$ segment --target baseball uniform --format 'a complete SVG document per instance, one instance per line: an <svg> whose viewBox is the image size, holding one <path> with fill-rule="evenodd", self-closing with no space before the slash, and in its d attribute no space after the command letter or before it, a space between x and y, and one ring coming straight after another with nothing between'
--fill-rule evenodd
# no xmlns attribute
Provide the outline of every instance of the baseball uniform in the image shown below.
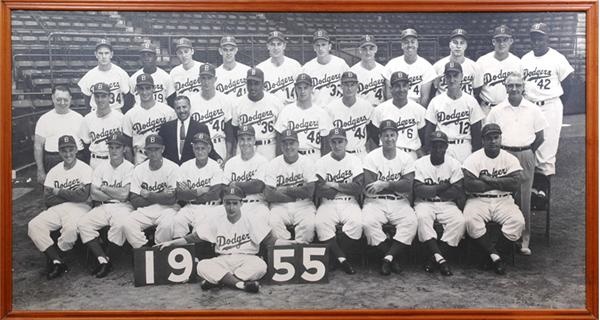
<svg viewBox="0 0 600 320"><path fill-rule="evenodd" d="M358 96L355 102L352 106L346 106L343 102L342 98L333 101L324 108L332 120L333 127L338 128L342 128L347 133L347 141L346 152L355 155L362 161L366 155L366 143L367 141L366 128L375 110L370 102Z"/></svg>
<svg viewBox="0 0 600 320"><path fill-rule="evenodd" d="M265 172L268 168L269 160L259 153L255 153L253 157L247 160L245 160L239 155L232 158L225 164L223 182L228 185L232 183L241 182L247 182L253 180L265 181ZM262 193L250 194L246 193L246 197L242 201L247 213L251 216L264 218L268 224L269 209Z"/></svg>
<svg viewBox="0 0 600 320"><path fill-rule="evenodd" d="M204 99L200 94L195 94L190 97L191 105L190 118L194 121L204 124L208 127L215 151L224 159L227 157L225 138L225 123L232 119L232 111L233 105L232 98L222 93L217 91L213 97L209 100Z"/></svg>
<svg viewBox="0 0 600 320"><path fill-rule="evenodd" d="M391 59L385 66L387 72L385 74L387 80L394 72L401 71L405 73L409 76L409 87L408 98L415 102L419 102L421 98L421 87L422 85L432 81L437 78L437 74L434 68L427 60L417 55L417 59L413 64L408 64L405 60L404 54L402 56ZM442 64L442 74L444 65Z"/></svg>
<svg viewBox="0 0 600 320"><path fill-rule="evenodd" d="M111 135L118 132L122 132L122 128L124 115L119 112L111 112L101 117L100 118L96 112L90 112L85 116L78 135L79 135L85 144L89 144L89 150L91 154L90 165L94 170L102 163L109 162L108 146L106 142Z"/></svg>
<svg viewBox="0 0 600 320"><path fill-rule="evenodd" d="M152 77L154 83L153 88L154 100L158 102L166 104L168 97L175 93L175 88L172 80L170 75L162 69L157 67L155 72L149 75ZM137 104L141 102L136 88L138 76L145 73L142 68L133 74L129 79L130 86L130 90L134 96Z"/></svg>
<svg viewBox="0 0 600 320"><path fill-rule="evenodd" d="M313 102L317 105L324 106L333 100L342 97L341 85L340 81L342 73L350 69L344 60L334 55L330 55L331 59L329 63L325 64L322 64L315 58L307 62L302 68L301 72L310 75L312 79L313 95Z"/></svg>
<svg viewBox="0 0 600 320"><path fill-rule="evenodd" d="M500 61L495 57L495 53L493 51L479 58L476 63L479 71L480 71L477 75L479 78L478 83L482 84L480 96L482 109L486 115L489 113L490 109L501 102L506 99L507 95L504 81L510 73L521 72L521 60L511 53L508 53L508 57L505 59Z"/></svg>
<svg viewBox="0 0 600 320"><path fill-rule="evenodd" d="M194 61L192 67L186 70L181 64L173 68L169 74L173 83L176 95L184 95L190 98L195 94L200 94L200 86L199 77L201 62Z"/></svg>
<svg viewBox="0 0 600 320"><path fill-rule="evenodd" d="M110 108L119 110L123 107L125 95L130 92L129 81L129 76L124 70L115 64L111 64L109 71L101 71L98 66L89 71L79 80L78 85L80 88L82 93L87 96L91 96L93 92L92 88L95 84L100 82L108 84L110 89L109 98ZM94 112L97 106L95 100L91 98L90 103L91 111Z"/></svg>
<svg viewBox="0 0 600 320"><path fill-rule="evenodd" d="M384 89L385 87L385 82L387 71L383 65L376 63L373 69L369 70L364 67L361 62L358 62L349 69L356 74L358 79L358 96L370 102L374 107L385 101Z"/></svg>
<svg viewBox="0 0 600 320"><path fill-rule="evenodd" d="M264 72L265 77L264 80L264 90L277 96L285 105L295 101L295 96L294 85L296 77L300 74L302 68L299 62L289 57L284 57L283 63L278 66L272 63L270 58L258 64L256 67Z"/></svg>
<svg viewBox="0 0 600 320"><path fill-rule="evenodd" d="M246 80L246 74L250 67L241 63L237 62L234 68L230 70L226 70L223 65L216 68L216 90L228 96L237 98L241 98L247 95Z"/></svg>
<svg viewBox="0 0 600 320"><path fill-rule="evenodd" d="M321 107L314 105L307 109L302 109L295 104L291 104L284 107L276 121L275 126L275 130L281 133L286 129L292 129L298 134L299 142L299 152L303 155L308 156L314 163L321 157L320 153L321 143L321 137L326 136L332 127L332 123L326 111Z"/></svg>
<svg viewBox="0 0 600 320"><path fill-rule="evenodd" d="M463 74L463 78L461 84L462 91L468 95L473 95L473 89L481 86L483 84L480 83L481 77L478 76L479 70L476 63L472 60L466 57L463 58L465 59L461 64ZM437 95L441 95L447 91L447 85L445 81L444 72L445 65L450 62L450 55L441 59L434 64L433 67L437 75L440 79L439 84L437 90Z"/></svg>

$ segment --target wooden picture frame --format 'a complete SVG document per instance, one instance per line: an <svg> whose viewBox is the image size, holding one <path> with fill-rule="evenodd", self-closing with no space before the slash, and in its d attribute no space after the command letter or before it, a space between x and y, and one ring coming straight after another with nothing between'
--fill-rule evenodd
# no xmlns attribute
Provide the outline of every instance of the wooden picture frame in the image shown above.
<svg viewBox="0 0 600 320"><path fill-rule="evenodd" d="M93 2L60 0L0 0L0 47L2 52L0 90L0 118L4 124L0 130L1 143L0 148L0 213L0 319L42 318L46 319L117 318L137 319L146 318L162 319L173 318L200 318L241 319L251 316L259 318L280 319L323 319L327 318L356 319L404 318L409 319L598 319L598 124L598 2L594 0L515 0L499 2L492 0L483 0L475 2L460 0L405 1L399 0L370 1L366 0L262 0L258 1L242 0L201 0L197 1L151 0L98 0ZM483 12L507 12L578 11L586 14L586 118L585 122L586 204L585 306L581 309L453 309L419 310L304 310L182 311L149 310L145 311L13 311L12 306L12 217L11 178L12 163L11 152L12 139L11 132L11 14L11 10L68 10L129 11L203 11L258 12Z"/></svg>

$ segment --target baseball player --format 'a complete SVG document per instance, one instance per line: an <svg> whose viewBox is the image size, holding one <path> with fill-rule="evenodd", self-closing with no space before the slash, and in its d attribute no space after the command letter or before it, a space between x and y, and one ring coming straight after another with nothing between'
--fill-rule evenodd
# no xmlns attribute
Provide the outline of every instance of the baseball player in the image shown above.
<svg viewBox="0 0 600 320"><path fill-rule="evenodd" d="M132 160L136 165L144 161L147 157L144 152L144 139L151 134L158 132L161 125L169 121L177 118L175 111L169 105L155 101L153 92L154 82L152 76L144 74L137 77L137 92L139 93L140 103L136 105L124 115L123 124L123 133L132 140L132 149L127 151L127 158Z"/></svg>
<svg viewBox="0 0 600 320"><path fill-rule="evenodd" d="M164 146L162 138L156 134L150 134L145 139L145 151L149 160L136 166L132 174L129 198L135 210L123 220L122 229L130 245L134 248L138 248L148 245L148 240L143 231L152 226L156 226L155 237L155 243L161 243L173 239L174 233L174 218L179 208L176 202L176 187L179 167L174 163L162 157Z"/></svg>
<svg viewBox="0 0 600 320"><path fill-rule="evenodd" d="M359 85L357 74L351 71L347 71L342 74L341 81L341 85L343 97L335 100L328 104L325 109L332 120L333 127L343 129L346 136L346 152L355 155L362 161L367 153L367 128L374 110L373 106L369 101L357 96L357 92Z"/></svg>
<svg viewBox="0 0 600 320"><path fill-rule="evenodd" d="M107 141L112 134L122 132L122 126L124 115L117 111L113 111L109 103L109 98L110 90L108 84L104 83L98 83L93 86L93 96L97 106L96 111L88 113L84 118L79 134L84 144L89 147L90 155L90 166L95 170L100 164L109 162L109 149Z"/></svg>
<svg viewBox="0 0 600 320"><path fill-rule="evenodd" d="M512 30L505 25L500 25L494 29L494 34L492 39L492 43L494 47L493 51L482 56L476 62L477 66L480 71L477 75L482 86L475 90L475 97L480 101L480 105L485 115L489 115L490 109L505 100L507 95L504 85L504 81L510 73L521 73L521 60L510 52L511 45L513 44Z"/></svg>
<svg viewBox="0 0 600 320"><path fill-rule="evenodd" d="M97 43L95 49L95 56L98 62L97 66L90 70L79 80L78 85L84 95L85 105L90 106L93 113L97 107L95 102L91 97L93 93L92 89L95 84L102 82L108 84L110 89L109 97L109 101L111 108L120 110L125 106L127 108L133 104L133 97L130 93L129 80L128 74L121 68L111 62L113 55L113 49L111 44L108 39L100 39Z"/></svg>
<svg viewBox="0 0 600 320"><path fill-rule="evenodd" d="M311 76L314 94L313 98L316 105L324 106L333 100L342 97L340 82L341 76L344 71L348 71L349 67L344 60L331 54L331 50L332 46L329 35L325 30L319 29L313 35L313 48L316 54L316 57L305 63L302 68L302 72Z"/></svg>
<svg viewBox="0 0 600 320"><path fill-rule="evenodd" d="M558 149L563 113L563 103L560 98L569 87L574 69L562 54L548 46L548 26L544 23L535 23L530 30L530 37L533 49L521 58L525 83L525 97L540 107L548 122L548 126L544 131L544 142L536 151L536 171L546 176L555 174L556 153Z"/></svg>
<svg viewBox="0 0 600 320"><path fill-rule="evenodd" d="M122 246L126 239L122 229L123 218L130 214L134 209L128 201L132 173L134 169L133 164L124 159L124 152L127 141L120 131L110 135L106 142L109 150L110 160L102 163L93 171L91 186L91 199L97 202L97 206L79 219L77 228L82 241L97 259L98 264L91 274L98 278L106 277L112 269L112 264L109 258L100 245L98 230L109 225L108 240L118 246Z"/></svg>
<svg viewBox="0 0 600 320"><path fill-rule="evenodd" d="M235 154L234 146L235 142L231 123L233 103L232 98L229 97L215 89L216 74L215 67L211 64L203 64L200 68L200 74L199 79L201 87L201 93L190 96L191 108L191 119L205 125L209 128L210 134L215 150L225 162Z"/></svg>
<svg viewBox="0 0 600 320"><path fill-rule="evenodd" d="M326 111L320 106L314 105L312 101L312 81L309 75L303 73L297 76L295 84L295 90L297 95L297 99L296 103L285 106L281 112L275 124L275 129L279 135L278 141L280 141L281 136L286 129L291 129L299 136L299 153L308 157L314 163L323 155L327 153L327 143L323 141L331 128L332 123ZM280 155L280 150L277 150L277 154Z"/></svg>
<svg viewBox="0 0 600 320"><path fill-rule="evenodd" d="M400 38L403 55L392 59L386 64L387 74L391 76L394 72L401 71L409 75L409 90L408 97L412 100L420 104L424 107L428 105L431 95L431 89L433 81L438 77L430 62L418 55L419 41L419 37L416 30L409 28L402 31ZM389 87L387 91L389 93L388 98L392 95Z"/></svg>
<svg viewBox="0 0 600 320"><path fill-rule="evenodd" d="M301 72L301 66L299 62L291 58L285 56L286 40L284 35L278 31L273 31L269 33L267 41L267 47L270 57L256 66L263 71L265 75L264 84L265 91L276 95L285 104L293 103L295 99L294 82L296 78Z"/></svg>
<svg viewBox="0 0 600 320"><path fill-rule="evenodd" d="M520 252L525 255L532 255L529 247L530 239L530 214L531 190L534 178L535 160L535 153L544 140L544 130L548 125L545 117L539 107L523 98L524 86L524 81L520 73L512 73L506 78L505 83L508 99L492 109L487 118L487 123L497 123L504 133L502 139L502 149L507 151L518 159L522 168L522 178L519 190L515 194L515 199L525 219L525 228L522 234L522 244Z"/></svg>
<svg viewBox="0 0 600 320"><path fill-rule="evenodd" d="M278 239L274 237L270 228L265 221L253 218L250 211L242 201L245 193L238 187L231 186L225 188L222 193L222 201L224 205L218 208L211 219L206 219L206 223L200 224L194 232L184 237L161 243L157 245L160 249L175 245L181 245L203 241L208 241L215 244L215 252L219 255L214 258L200 260L197 266L197 273L202 278L201 289L208 290L221 285L251 293L258 293L260 286L258 281L267 273L267 266L264 260L257 256L260 246L266 246L283 245L296 243L293 241Z"/></svg>
<svg viewBox="0 0 600 320"><path fill-rule="evenodd" d="M270 209L269 223L273 230L275 237L279 239L291 239L291 233L286 229L286 225L294 225L295 239L303 243L308 243L313 240L315 231L315 215L316 209L312 200L317 179L315 173L314 165L311 159L298 153L299 142L297 133L291 129L287 129L282 132L281 139L281 147L283 154L270 161L265 174L265 187L264 194L265 200L271 204Z"/></svg>
<svg viewBox="0 0 600 320"><path fill-rule="evenodd" d="M216 69L216 90L229 96L237 98L241 98L247 95L246 86L246 74L249 67L246 65L236 61L236 55L238 51L237 43L235 37L231 36L223 36L220 41L220 47L218 51L222 58L223 63Z"/></svg>
<svg viewBox="0 0 600 320"><path fill-rule="evenodd" d="M77 239L77 221L89 211L90 207L87 201L90 193L90 185L92 178L92 169L86 164L76 159L77 145L74 136L64 135L58 139L59 154L63 160L49 171L44 182L44 200L48 209L40 213L28 223L28 235L39 250L45 254L48 264L47 279L53 279L68 271L68 267L59 256L59 250L63 252L71 249ZM49 232L60 229L61 234L55 246Z"/></svg>
<svg viewBox="0 0 600 320"><path fill-rule="evenodd" d="M339 240L346 245L345 250L357 245L362 233L362 215L358 200L362 193L363 171L362 164L359 158L346 152L346 132L341 128L334 128L329 132L331 152L317 161L316 166L317 183L316 188L316 196L322 200L316 212L315 228L319 241L327 244L343 270L348 274L354 274L355 270L347 260L345 252L338 244L336 237L336 224L343 224L342 230L344 235Z"/></svg>
<svg viewBox="0 0 600 320"><path fill-rule="evenodd" d="M83 116L70 108L72 97L70 89L65 86L60 85L53 87L52 92L53 109L43 114L38 120L35 126L34 149L34 157L37 168L37 179L38 183L43 184L45 180L47 172L59 163L63 161L58 151L58 141L60 136L67 135L77 137L81 126L83 122ZM79 139L75 139L78 144L78 150L84 149ZM60 123L60 125L55 124Z"/></svg>
<svg viewBox="0 0 600 320"><path fill-rule="evenodd" d="M451 276L452 272L443 254L449 253L450 248L456 248L465 232L465 220L455 201L461 201L465 198L462 186L463 175L460 164L455 158L445 156L448 145L448 138L442 131L434 131L430 139L431 143L431 153L415 161L415 169L414 192L416 198L414 207L418 222L418 240L426 245L430 257L425 264L425 270L432 273L436 265L443 276ZM437 234L433 227L436 220L442 224L444 230L441 239L441 249L437 241Z"/></svg>
<svg viewBox="0 0 600 320"><path fill-rule="evenodd" d="M233 109L232 125L239 128L244 125L252 126L256 136L255 135L256 151L268 160L272 160L276 155L276 138L275 123L283 106L282 101L272 94L264 92L264 73L258 68L252 68L247 71L246 82L248 90L247 96L241 97Z"/></svg>
<svg viewBox="0 0 600 320"><path fill-rule="evenodd" d="M200 132L195 134L192 140L192 144L195 158L188 161L182 164L178 171L177 187L176 190L178 200L188 202L185 206L179 210L174 220L174 237L182 237L188 234L190 226L195 226L201 223L206 219L210 219L215 208L220 205L219 199L220 191L222 190L223 172L219 164L208 157L211 147L211 142L210 135L204 132Z"/></svg>
<svg viewBox="0 0 600 320"><path fill-rule="evenodd" d="M350 71L354 72L357 76L358 82L358 93L360 97L368 101L375 107L386 100L385 91L385 77L387 73L385 67L377 62L375 58L378 48L375 42L374 36L370 35L364 35L361 39L358 51L361 60L350 68Z"/></svg>
<svg viewBox="0 0 600 320"><path fill-rule="evenodd" d="M142 64L142 68L137 71L129 78L130 90L134 96L136 103L140 103L139 95L136 89L137 87L137 77L142 74L147 74L151 75L154 81L153 92L155 101L173 106L173 99L175 95L175 88L170 76L167 72L157 66L157 50L161 50L148 40L143 42L139 50L140 56L140 60Z"/></svg>
<svg viewBox="0 0 600 320"><path fill-rule="evenodd" d="M401 272L399 260L407 251L417 233L417 218L411 205L414 172L413 159L406 153L397 150L398 129L396 121L388 119L381 122L379 129L382 147L375 149L368 154L363 164L365 186L364 191L365 199L362 211L363 219L363 229L368 245L374 247L383 257L380 271L383 276ZM381 228L384 223L389 223L395 226L396 230L390 245L386 242L386 235Z"/></svg>
<svg viewBox="0 0 600 320"><path fill-rule="evenodd" d="M194 51L191 40L184 38L180 38L176 40L175 48L176 54L181 64L172 69L169 74L174 85L176 95L184 95L191 98L191 95L200 91L199 75L201 62L196 61L193 59Z"/></svg>
<svg viewBox="0 0 600 320"><path fill-rule="evenodd" d="M379 128L382 121L389 119L396 121L398 129L397 141L397 147L410 155L413 161L425 154L422 148L424 140L423 136L426 123L425 119L426 109L419 104L408 98L410 83L409 75L401 71L397 71L392 74L390 78L392 99L386 101L374 109L371 122L375 128ZM370 140L374 141L378 146L378 140L375 132L380 130L370 130Z"/></svg>
<svg viewBox="0 0 600 320"><path fill-rule="evenodd" d="M480 133L482 120L484 119L484 115L479 105L473 96L466 94L461 90L462 68L460 64L455 62L448 62L444 69L444 80L447 85L447 91L443 94L438 95L432 99L427 109L426 114L427 126L426 124L425 136L429 137L433 131L439 130L445 133L449 140L448 154L462 163L471 153L481 148L481 137ZM428 140L425 145L429 145Z"/></svg>
<svg viewBox="0 0 600 320"><path fill-rule="evenodd" d="M437 90L437 96L447 91L447 85L445 74L445 65L450 62L461 64L463 72L460 84L463 92L469 95L474 95L474 89L479 87L482 85L479 81L478 70L477 65L474 61L465 56L465 52L467 48L467 34L465 30L461 29L456 29L451 32L449 45L450 49L450 55L439 60L433 65L437 77L434 81L434 85Z"/></svg>

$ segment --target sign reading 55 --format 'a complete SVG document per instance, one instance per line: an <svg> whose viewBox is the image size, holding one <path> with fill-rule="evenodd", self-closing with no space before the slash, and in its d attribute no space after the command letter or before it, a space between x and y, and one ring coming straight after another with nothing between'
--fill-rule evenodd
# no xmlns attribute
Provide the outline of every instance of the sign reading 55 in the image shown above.
<svg viewBox="0 0 600 320"><path fill-rule="evenodd" d="M295 244L290 245L270 247L268 251L268 267L266 280L273 284L291 284L314 283L328 283L328 277L329 253L325 244Z"/></svg>

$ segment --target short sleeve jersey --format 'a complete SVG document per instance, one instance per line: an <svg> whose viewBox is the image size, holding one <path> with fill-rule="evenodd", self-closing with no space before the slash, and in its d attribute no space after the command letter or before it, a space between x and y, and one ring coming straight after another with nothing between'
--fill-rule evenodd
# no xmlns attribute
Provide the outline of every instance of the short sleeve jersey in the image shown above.
<svg viewBox="0 0 600 320"><path fill-rule="evenodd" d="M518 107L514 107L506 100L493 108L487 116L486 123L495 123L499 125L502 131L502 144L506 146L519 147L528 146L532 144L535 139L535 134L548 126L546 118L540 108L524 98Z"/></svg>
<svg viewBox="0 0 600 320"><path fill-rule="evenodd" d="M415 172L415 180L428 185L435 185L446 182L453 184L463 179L463 174L460 162L453 158L448 156L446 156L443 163L439 165L432 165L430 155L427 155L416 160L414 164ZM439 199L439 196L435 196L434 199Z"/></svg>
<svg viewBox="0 0 600 320"><path fill-rule="evenodd" d="M194 121L204 124L209 128L211 138L225 138L225 123L232 119L232 99L224 94L217 91L213 97L209 100L205 100L200 94L194 94L190 99L191 105L190 118Z"/></svg>
<svg viewBox="0 0 600 320"><path fill-rule="evenodd" d="M461 65L463 72L463 78L461 82L461 87L463 92L469 95L473 95L473 89L481 86L481 83L477 82L479 78L477 75L479 71L475 62L469 58L465 57L465 61ZM449 56L436 62L433 67L437 75L440 79L439 84L437 90L437 94L440 95L447 91L447 85L444 76L444 70L445 66L450 60Z"/></svg>
<svg viewBox="0 0 600 320"><path fill-rule="evenodd" d="M151 170L149 166L150 161L145 161L141 163L134 168L130 190L133 193L140 194L141 190L144 190L152 192L161 192L168 188L174 188L176 187L178 167L175 163L163 157L163 164L158 170Z"/></svg>
<svg viewBox="0 0 600 320"><path fill-rule="evenodd" d="M234 68L230 70L226 70L222 65L216 68L216 81L215 85L217 91L234 98L241 98L247 95L247 90L246 83L247 71L251 68L246 65L238 62L237 61Z"/></svg>
<svg viewBox="0 0 600 320"><path fill-rule="evenodd" d="M238 127L244 125L250 125L254 128L256 140L261 140L274 139L276 135L274 126L281 110L283 107L282 101L272 94L266 92L260 101L252 101L246 96L239 98L237 103L233 108L232 125Z"/></svg>
<svg viewBox="0 0 600 320"><path fill-rule="evenodd" d="M167 72L162 69L157 67L156 71L153 73L151 75L154 82L153 90L154 96L155 101L167 104L167 98L175 92L175 88L170 76ZM139 95L136 88L137 82L137 77L145 72L141 68L131 76L129 80L130 86L130 90L134 96L136 103L140 103Z"/></svg>
<svg viewBox="0 0 600 320"><path fill-rule="evenodd" d="M379 181L389 181L393 182L400 181L403 176L414 172L414 160L406 153L397 151L395 159L387 159L383 154L383 149L380 147L370 152L365 158L363 165L365 171L367 170L376 174Z"/></svg>
<svg viewBox="0 0 600 320"><path fill-rule="evenodd" d="M390 99L380 105L376 108L374 110L371 122L375 127L379 127L384 120L392 120L396 121L398 128L398 132L397 147L415 150L421 148L421 141L419 137L418 130L422 129L426 124L425 117L426 113L426 109L419 104L409 99L406 105L400 108L394 105L392 99Z"/></svg>
<svg viewBox="0 0 600 320"><path fill-rule="evenodd" d="M218 163L212 159L208 159L207 163L203 168L198 168L196 164L196 159L194 158L183 163L178 170L178 176L177 181L184 184L187 184L192 190L200 188L207 187L223 183L223 172Z"/></svg>
<svg viewBox="0 0 600 320"><path fill-rule="evenodd" d="M108 155L108 146L106 143L107 139L113 134L118 132L122 132L122 127L124 115L119 112L112 111L103 117L98 117L96 112L91 112L85 116L80 131L79 135L85 144L90 144L89 149L91 153L101 155Z"/></svg>
<svg viewBox="0 0 600 320"><path fill-rule="evenodd" d="M309 61L302 67L302 72L307 74L312 77L313 91L313 101L315 104L323 106L327 104L331 101L342 97L341 84L340 82L342 73L349 70L350 68L344 60L331 54L331 59L329 63L325 64L318 63L317 58L315 58Z"/></svg>
<svg viewBox="0 0 600 320"><path fill-rule="evenodd" d="M182 64L179 65L173 68L169 74L173 83L175 90L177 96L184 95L190 98L194 94L199 94L200 90L199 76L201 63L195 60L193 66L189 69L184 69Z"/></svg>
<svg viewBox="0 0 600 320"><path fill-rule="evenodd" d="M49 171L44 182L45 187L61 189L73 190L77 188L81 185L91 184L92 180L92 168L83 162L84 161L77 160L75 164L72 168L65 170L64 166L64 162L60 162Z"/></svg>
<svg viewBox="0 0 600 320"><path fill-rule="evenodd" d="M517 72L521 73L521 60L510 52L508 57L501 61L496 58L493 51L477 59L477 66L480 71L478 74L478 83L482 84L480 96L485 101L492 104L497 104L506 99L507 95L504 81L509 74Z"/></svg>
<svg viewBox="0 0 600 320"><path fill-rule="evenodd" d="M85 96L92 96L93 92L93 86L98 83L102 82L108 84L110 92L109 95L109 102L112 109L121 109L124 103L124 95L130 92L129 79L128 73L115 64L111 64L111 68L107 71L102 71L97 67L90 70L79 80L78 85ZM91 111L95 111L97 106L95 101L92 97L90 100Z"/></svg>
<svg viewBox="0 0 600 320"><path fill-rule="evenodd" d="M125 160L116 168L111 165L109 161L102 162L93 172L92 184L97 187L104 186L117 188L121 188L131 184L131 180L134 169L134 165L130 162Z"/></svg>
<svg viewBox="0 0 600 320"><path fill-rule="evenodd" d="M460 98L453 100L445 93L437 96L432 99L426 112L426 120L437 126L435 130L440 130L447 135L449 140L453 140L462 139L471 140L470 129L471 126L484 118L483 111L473 96L465 94L462 94Z"/></svg>
<svg viewBox="0 0 600 320"><path fill-rule="evenodd" d="M365 147L367 139L366 134L366 128L375 109L370 102L359 97L357 97L355 103L349 107L344 104L341 98L333 101L325 107L325 109L332 120L333 127L345 129L348 142L346 148L349 151L359 150Z"/></svg>
<svg viewBox="0 0 600 320"><path fill-rule="evenodd" d="M531 51L524 55L521 60L523 69L523 73L525 81L525 95L530 100L536 102L560 97L564 93L561 83L566 77L574 71L573 67L570 65L565 56L554 49L549 48L548 52L540 57L536 57Z"/></svg>
<svg viewBox="0 0 600 320"><path fill-rule="evenodd" d="M76 140L78 151L83 149L79 136L84 117L76 111L69 110L66 114L59 114L53 109L42 115L37 122L35 128L35 134L45 138L44 150L48 152L58 152L58 139L64 135L72 135ZM58 123L61 125L56 125Z"/></svg>
<svg viewBox="0 0 600 320"><path fill-rule="evenodd" d="M332 123L327 113L322 107L314 105L307 109L300 108L295 104L291 104L284 107L277 120L274 129L280 133L287 129L292 129L298 134L299 144L299 150L320 149L321 136L327 136L332 127Z"/></svg>
<svg viewBox="0 0 600 320"><path fill-rule="evenodd" d="M357 96L367 100L372 106L376 106L385 101L384 89L385 85L386 73L387 72L384 66L378 63L376 63L374 68L370 70L367 69L359 62L350 68L350 71L354 72L357 76L358 82L358 87Z"/></svg>
<svg viewBox="0 0 600 320"><path fill-rule="evenodd" d="M271 62L271 57L256 66L264 72L264 90L277 96L285 105L295 101L295 94L294 85L296 77L301 73L301 66L299 62L289 57L284 57L284 62L279 66L277 66Z"/></svg>
<svg viewBox="0 0 600 320"><path fill-rule="evenodd" d="M408 98L416 102L418 102L421 96L422 89L422 85L432 81L437 78L437 74L432 65L425 59L419 56L415 62L409 65L405 60L404 54L402 56L392 59L386 64L385 68L387 69L386 78L388 81L392 73L399 71L406 73L409 77L409 87Z"/></svg>
<svg viewBox="0 0 600 320"><path fill-rule="evenodd" d="M124 115L123 122L123 133L128 136L133 138L133 147L143 148L146 136L155 133L157 133L161 125L177 118L175 111L169 106L165 104L156 102L156 103L151 109L144 109L138 103Z"/></svg>
<svg viewBox="0 0 600 320"><path fill-rule="evenodd" d="M265 172L267 169L268 160L256 152L253 157L245 162L239 155L234 157L225 163L223 180L225 184L229 184L232 182L247 182L255 179L264 182L265 180ZM263 200L264 198L261 192L257 194L246 195L246 199L253 200Z"/></svg>
<svg viewBox="0 0 600 320"><path fill-rule="evenodd" d="M298 160L291 164L285 162L283 154L268 162L268 170L265 170L265 184L276 188L279 187L296 187L304 185L304 184L316 181L315 168L313 163L306 157L300 154Z"/></svg>
<svg viewBox="0 0 600 320"><path fill-rule="evenodd" d="M517 158L504 150L500 150L499 155L495 158L489 158L485 153L484 149L480 149L467 157L461 167L471 173L476 177L480 177L480 174L484 173L494 178L498 178L503 177L515 172L522 170L522 168ZM495 190L490 190L483 193L484 194L497 195L506 195L511 193L507 191Z"/></svg>
<svg viewBox="0 0 600 320"><path fill-rule="evenodd" d="M344 158L340 160L337 160L332 157L331 152L318 160L316 164L316 174L327 182L350 183L358 176L363 173L363 168L360 159L352 154L346 153Z"/></svg>

